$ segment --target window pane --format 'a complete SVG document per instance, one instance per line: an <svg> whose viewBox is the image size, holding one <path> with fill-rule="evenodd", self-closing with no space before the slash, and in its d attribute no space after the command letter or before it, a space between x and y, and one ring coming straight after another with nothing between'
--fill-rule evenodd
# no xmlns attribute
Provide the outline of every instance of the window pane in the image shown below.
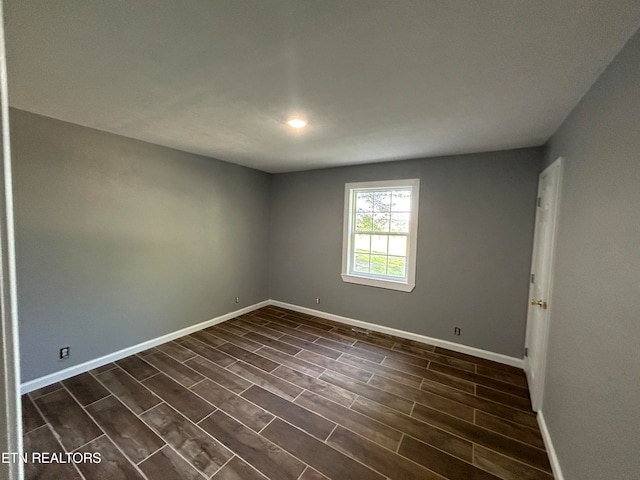
<svg viewBox="0 0 640 480"><path fill-rule="evenodd" d="M388 237L381 235L374 235L370 237L372 238L371 245L371 252L375 254L376 253L382 254L386 256L388 249Z"/></svg>
<svg viewBox="0 0 640 480"><path fill-rule="evenodd" d="M408 233L409 229L409 220L410 214L406 213L391 213L390 232L403 232Z"/></svg>
<svg viewBox="0 0 640 480"><path fill-rule="evenodd" d="M369 212L373 211L373 192L357 192L356 195L356 212Z"/></svg>
<svg viewBox="0 0 640 480"><path fill-rule="evenodd" d="M359 253L355 255L354 269L356 272L369 273L370 271L370 254L363 254Z"/></svg>
<svg viewBox="0 0 640 480"><path fill-rule="evenodd" d="M389 232L390 224L389 218L389 214L385 213L373 213L373 226L372 230L378 232Z"/></svg>
<svg viewBox="0 0 640 480"><path fill-rule="evenodd" d="M406 257L400 257L388 256L388 275L400 277L406 277Z"/></svg>
<svg viewBox="0 0 640 480"><path fill-rule="evenodd" d="M373 255L371 257L371 273L382 274L387 274L387 256Z"/></svg>
<svg viewBox="0 0 640 480"><path fill-rule="evenodd" d="M356 231L371 231L373 227L372 222L372 213L356 213L356 222L355 227Z"/></svg>
<svg viewBox="0 0 640 480"><path fill-rule="evenodd" d="M391 209L395 212L410 212L411 208L411 195L410 190L402 190L398 191L394 191L392 198L392 205Z"/></svg>
<svg viewBox="0 0 640 480"><path fill-rule="evenodd" d="M392 255L406 257L407 255L407 237L398 235L388 236L388 251L389 255Z"/></svg>
<svg viewBox="0 0 640 480"><path fill-rule="evenodd" d="M373 193L374 197L373 199L374 207L374 212L389 212L391 203L391 194L388 192L382 192L378 191Z"/></svg>
<svg viewBox="0 0 640 480"><path fill-rule="evenodd" d="M371 235L365 235L361 234L359 235L355 235L355 240L354 244L355 250L357 253L364 252L369 253L371 248Z"/></svg>

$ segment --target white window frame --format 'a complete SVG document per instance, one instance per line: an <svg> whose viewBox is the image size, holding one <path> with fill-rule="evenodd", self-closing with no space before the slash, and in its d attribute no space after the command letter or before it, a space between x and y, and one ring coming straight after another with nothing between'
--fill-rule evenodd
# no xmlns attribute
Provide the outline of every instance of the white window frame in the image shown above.
<svg viewBox="0 0 640 480"><path fill-rule="evenodd" d="M419 193L419 179L402 179L397 180L349 183L345 184L342 267L341 278L345 282L406 292L411 292L415 287L418 223ZM407 252L406 277L401 279L386 275L364 273L355 271L352 264L354 256L352 253L354 232L355 192L367 189L403 188L411 188L411 206Z"/></svg>

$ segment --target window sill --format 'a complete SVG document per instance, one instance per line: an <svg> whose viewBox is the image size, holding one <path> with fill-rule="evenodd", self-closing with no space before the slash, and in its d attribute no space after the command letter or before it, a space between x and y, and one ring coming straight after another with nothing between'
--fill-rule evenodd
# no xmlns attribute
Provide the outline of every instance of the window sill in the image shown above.
<svg viewBox="0 0 640 480"><path fill-rule="evenodd" d="M377 279L368 277L358 276L350 274L345 274L341 274L343 282L351 283L399 291L410 292L415 288L415 282L408 283Z"/></svg>

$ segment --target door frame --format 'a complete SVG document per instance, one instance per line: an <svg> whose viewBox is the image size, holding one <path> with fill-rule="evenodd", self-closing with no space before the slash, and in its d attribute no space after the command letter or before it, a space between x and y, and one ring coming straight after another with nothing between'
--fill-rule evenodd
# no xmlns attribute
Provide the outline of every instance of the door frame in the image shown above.
<svg viewBox="0 0 640 480"><path fill-rule="evenodd" d="M524 367L527 377L533 410L537 412L542 409L545 382L549 329L553 303L554 266L555 262L556 244L564 167L564 157L559 157L539 174L538 198L540 195L540 188L543 176L555 175L555 189L551 215L552 215L551 236L548 247L550 251L548 257L548 277L546 296L547 308L545 312L546 320L540 327L540 350L537 357L538 365L536 379L532 378L530 357L524 356ZM534 273L533 269L537 262L537 256L539 252L538 238L536 234L539 211L536 206L536 217L534 229L534 240L530 273ZM530 349L530 333L532 326L532 316L533 308L527 299L527 317L525 347ZM528 294L531 295L531 282Z"/></svg>
<svg viewBox="0 0 640 480"><path fill-rule="evenodd" d="M0 439L0 450L13 454L23 454L22 417L19 382L20 376L16 279L12 176L9 128L9 111L7 87L6 55L4 33L3 1L0 0L0 152L2 165L0 165L0 377ZM0 464L0 478L23 480L24 467L21 461L14 458L8 463Z"/></svg>

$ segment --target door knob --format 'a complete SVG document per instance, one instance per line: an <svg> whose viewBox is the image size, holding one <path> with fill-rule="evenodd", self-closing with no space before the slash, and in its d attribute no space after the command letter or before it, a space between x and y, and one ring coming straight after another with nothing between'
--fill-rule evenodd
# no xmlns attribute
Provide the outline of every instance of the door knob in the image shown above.
<svg viewBox="0 0 640 480"><path fill-rule="evenodd" d="M531 305L535 306L539 306L543 308L543 309L547 309L548 306L546 301L540 300L531 300Z"/></svg>

